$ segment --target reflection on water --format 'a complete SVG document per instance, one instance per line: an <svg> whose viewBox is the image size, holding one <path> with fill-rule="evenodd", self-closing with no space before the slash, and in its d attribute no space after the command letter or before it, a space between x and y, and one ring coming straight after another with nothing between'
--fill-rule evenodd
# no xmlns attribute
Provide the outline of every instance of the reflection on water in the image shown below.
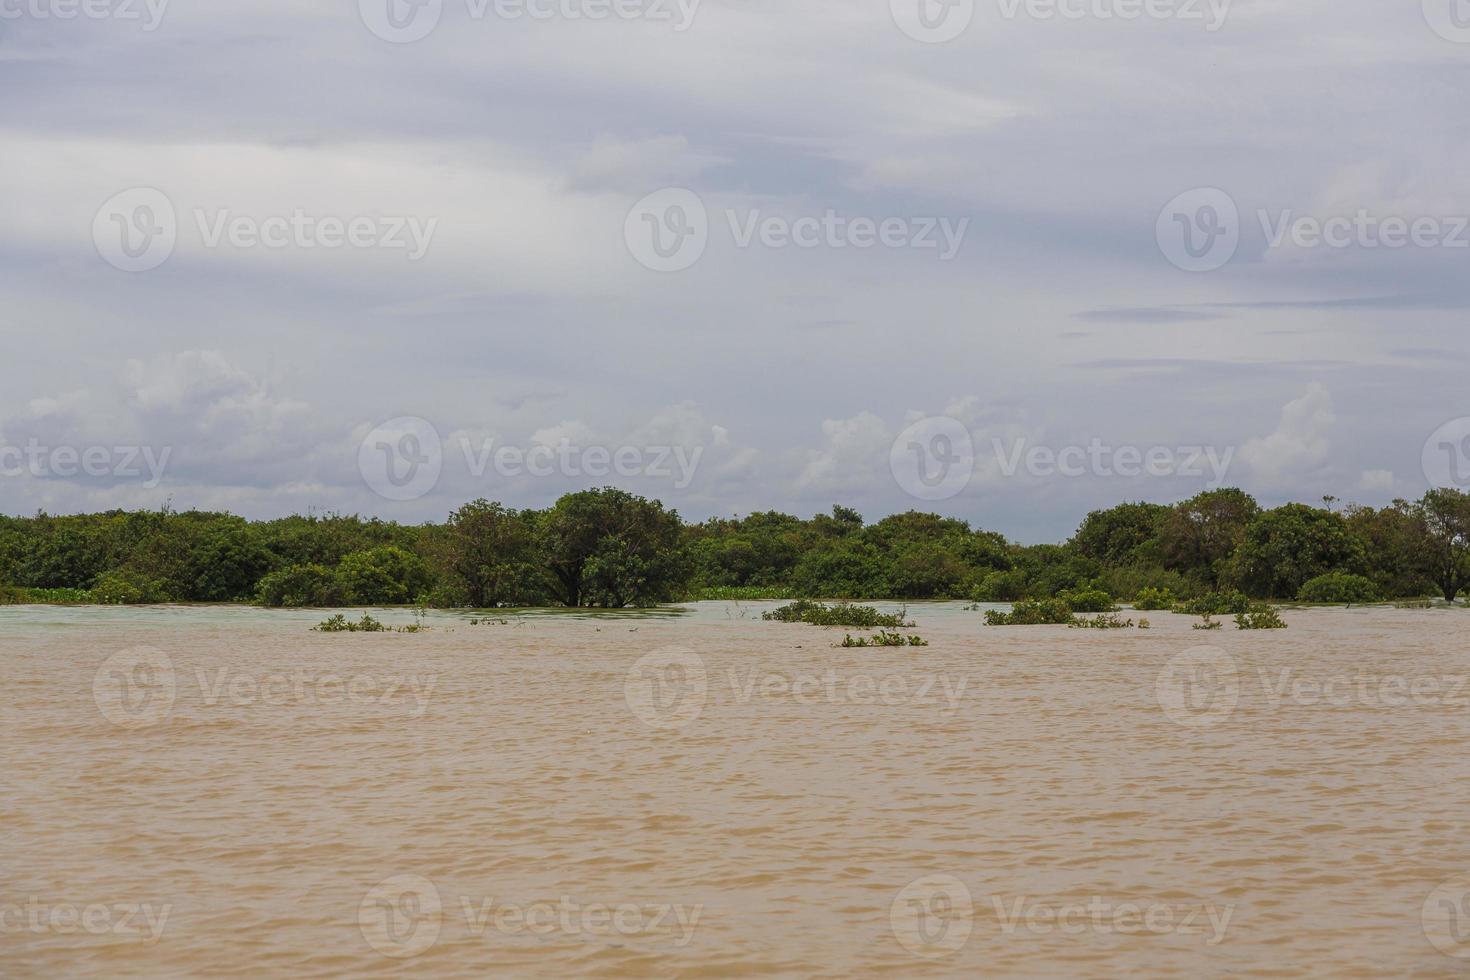
<svg viewBox="0 0 1470 980"><path fill-rule="evenodd" d="M432 633L321 635L308 630L325 614L222 607L136 609L31 607L0 609L0 732L7 750L0 802L0 976L318 975L407 972L461 976L1001 975L1460 975L1470 962L1470 785L1464 748L1470 711L1463 610L1289 610L1286 632L1191 631L1191 619L1153 612L1148 632L985 627L958 603L909 605L928 648L839 650L843 631L760 621L770 603L696 603L648 614L429 613ZM407 610L372 611L386 623L411 623Z"/></svg>

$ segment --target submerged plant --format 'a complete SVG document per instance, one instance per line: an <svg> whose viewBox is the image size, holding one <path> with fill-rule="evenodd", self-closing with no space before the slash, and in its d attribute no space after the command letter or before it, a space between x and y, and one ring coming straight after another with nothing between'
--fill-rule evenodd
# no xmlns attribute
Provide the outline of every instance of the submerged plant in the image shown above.
<svg viewBox="0 0 1470 980"><path fill-rule="evenodd" d="M313 627L313 631L333 633L338 632L380 632L413 633L426 632L433 628L423 624L421 620L409 625L398 627L388 626L376 620L365 612L359 621L350 621L344 615L339 613Z"/></svg>
<svg viewBox="0 0 1470 980"><path fill-rule="evenodd" d="M877 647L927 646L929 642L916 635L905 635L897 632L881 631L877 634L869 638L846 635L840 646L846 648Z"/></svg>
<svg viewBox="0 0 1470 980"><path fill-rule="evenodd" d="M906 608L900 608L899 612L893 615L881 614L875 607L855 605L843 602L829 606L812 600L802 599L762 614L764 620L787 622L801 622L822 626L841 626L872 629L912 627L914 623L905 621Z"/></svg>
<svg viewBox="0 0 1470 980"><path fill-rule="evenodd" d="M1236 615L1235 622L1238 629L1278 629L1287 628L1287 624L1282 620L1276 609L1264 603L1254 604L1247 610Z"/></svg>
<svg viewBox="0 0 1470 980"><path fill-rule="evenodd" d="M1067 624L1071 628L1110 629L1132 628L1135 621L1122 619L1115 613L1100 614L1090 619L1080 617Z"/></svg>
<svg viewBox="0 0 1470 980"><path fill-rule="evenodd" d="M1207 612L1201 615L1202 622L1193 625L1192 629L1199 630L1212 630L1222 628L1223 624L1213 619L1213 615Z"/></svg>
<svg viewBox="0 0 1470 980"><path fill-rule="evenodd" d="M992 626L1041 625L1066 625L1074 622L1073 610L1068 603L1060 599L1045 599L1041 600L1022 600L1015 603L1009 613L991 609L985 613L986 624Z"/></svg>

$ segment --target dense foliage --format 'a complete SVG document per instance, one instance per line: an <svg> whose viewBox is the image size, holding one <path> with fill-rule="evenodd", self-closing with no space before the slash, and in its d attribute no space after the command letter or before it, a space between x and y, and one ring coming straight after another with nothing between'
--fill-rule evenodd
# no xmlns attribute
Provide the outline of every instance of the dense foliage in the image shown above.
<svg viewBox="0 0 1470 980"><path fill-rule="evenodd" d="M442 524L410 526L353 516L311 515L256 522L220 512L114 512L74 516L0 517L0 601L86 601L115 603L252 601L281 606L386 605L412 603L475 608L551 605L623 607L689 598L967 599L985 602L1060 600L1073 611L1108 612L1116 601L1220 615L1242 613L1250 600L1368 601L1367 596L1398 599L1437 595L1452 599L1470 584L1470 495L1448 488L1380 509L1353 506L1340 511L1294 503L1265 510L1238 488L1207 491L1174 506L1132 502L1088 514L1070 542L1023 546L954 518L909 511L868 524L855 510L839 506L808 519L770 511L688 525L663 504L609 487L567 494L546 510L516 510L483 499L464 504Z"/></svg>

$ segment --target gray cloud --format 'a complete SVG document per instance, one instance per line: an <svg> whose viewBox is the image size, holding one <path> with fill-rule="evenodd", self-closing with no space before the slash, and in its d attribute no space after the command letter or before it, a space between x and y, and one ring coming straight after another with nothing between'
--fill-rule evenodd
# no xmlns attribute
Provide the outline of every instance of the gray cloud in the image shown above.
<svg viewBox="0 0 1470 980"><path fill-rule="evenodd" d="M524 441L561 428L607 442L658 438L707 448L697 481L678 491L642 482L692 517L769 507L811 510L850 500L870 515L927 506L1032 540L1064 536L1087 510L1125 498L1175 499L1201 488L1189 479L981 479L960 496L933 504L907 496L892 476L887 452L911 413L961 412L978 439L996 430L1047 444L1256 446L1238 477L1267 498L1413 493L1424 438L1445 420L1463 415L1465 250L1273 248L1259 215L1445 217L1470 214L1470 118L1451 109L1466 80L1465 49L1433 34L1416 3L1237 0L1219 31L1184 22L1005 19L993 2L950 44L926 45L901 34L884 4L701 2L687 31L654 21L476 20L452 0L435 32L413 45L379 40L341 0L258 0L235 6L169 4L155 31L120 21L8 20L0 44L7 235L0 245L0 316L9 344L0 365L0 431L7 441L146 442L176 447L167 481L150 491L124 480L0 478L0 509L11 512L177 503L269 514L310 506L432 519L471 493L536 505L588 479L481 482L449 467L434 494L400 505L372 495L357 469L360 436L385 418L419 415L440 429ZM207 246L194 212L264 218L300 210L317 217L408 216L438 224L422 261L385 250ZM820 218L830 211L842 218L969 220L953 260L917 248L740 246L727 217ZM102 262L91 232L99 207L120 190L158 187L179 211L179 245L160 268L130 275ZM1199 186L1226 189L1240 209L1240 249L1215 273L1184 273L1163 257L1154 228L1168 199ZM663 274L641 267L624 242L624 221L637 199L668 185L696 191L709 214L709 245L691 269Z"/></svg>

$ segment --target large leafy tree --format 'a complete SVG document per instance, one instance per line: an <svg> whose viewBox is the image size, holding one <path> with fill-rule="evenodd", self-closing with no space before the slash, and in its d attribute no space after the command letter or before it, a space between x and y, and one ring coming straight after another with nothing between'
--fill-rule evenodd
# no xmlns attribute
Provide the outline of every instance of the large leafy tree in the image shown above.
<svg viewBox="0 0 1470 980"><path fill-rule="evenodd" d="M566 494L540 516L538 540L541 558L550 573L554 595L567 606L590 605L612 607L649 604L673 598L685 583L685 566L680 548L682 527L676 511L666 510L661 503L611 487Z"/></svg>
<svg viewBox="0 0 1470 980"><path fill-rule="evenodd" d="M1447 601L1453 602L1460 591L1470 584L1470 495L1456 489L1442 488L1429 491L1419 502L1417 509L1421 516L1424 536L1424 557L1426 574L1439 587Z"/></svg>
<svg viewBox="0 0 1470 980"><path fill-rule="evenodd" d="M530 606L544 604L548 598L545 576L536 551L536 514L503 507L500 503L477 499L462 506L451 514L446 525L436 537L435 544L445 579L443 600L450 604L484 608L499 606Z"/></svg>
<svg viewBox="0 0 1470 980"><path fill-rule="evenodd" d="M1176 506L1164 519L1160 528L1160 555L1165 567L1182 573L1212 587L1219 583L1226 564L1244 540L1246 529L1260 512L1257 502L1242 490L1235 488L1222 488L1204 492Z"/></svg>
<svg viewBox="0 0 1470 980"><path fill-rule="evenodd" d="M1171 508L1162 505L1141 502L1122 504L1109 509L1090 512L1084 520L1071 542L1080 555L1113 566L1144 564L1157 564L1160 528L1171 513Z"/></svg>
<svg viewBox="0 0 1470 980"><path fill-rule="evenodd" d="M1333 571L1359 573L1365 565L1364 544L1353 534L1342 514L1294 503L1263 512L1246 528L1245 536L1236 554L1231 576L1246 592L1259 597L1294 598L1306 581Z"/></svg>

